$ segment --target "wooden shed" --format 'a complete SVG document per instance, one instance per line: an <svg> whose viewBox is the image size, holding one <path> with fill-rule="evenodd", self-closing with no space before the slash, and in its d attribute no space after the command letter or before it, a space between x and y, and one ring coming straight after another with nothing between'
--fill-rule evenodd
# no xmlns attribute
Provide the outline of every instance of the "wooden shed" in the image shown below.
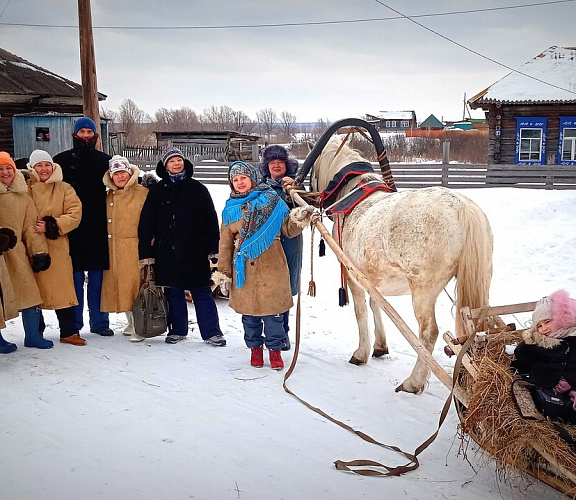
<svg viewBox="0 0 576 500"><path fill-rule="evenodd" d="M259 136L230 131L191 131L189 132L155 132L158 148L161 150L171 146L177 147L182 150L185 155L193 161L212 159L225 162L237 160L258 161L259 157L258 144Z"/></svg>
<svg viewBox="0 0 576 500"><path fill-rule="evenodd" d="M485 111L489 129L489 163L528 165L556 164L561 165L576 165L576 47L562 47L552 46L519 68L470 99L468 103L472 109L480 108Z"/></svg>
<svg viewBox="0 0 576 500"><path fill-rule="evenodd" d="M16 154L13 129L13 116L29 113L39 113L47 115L51 113L69 114L73 116L82 116L83 110L82 89L80 85L21 58L7 51L0 48L0 150L6 151L12 155ZM99 93L99 101L106 100L106 95ZM49 141L38 141L33 150L41 143ZM54 134L50 133L51 141ZM38 126L43 129L43 124Z"/></svg>

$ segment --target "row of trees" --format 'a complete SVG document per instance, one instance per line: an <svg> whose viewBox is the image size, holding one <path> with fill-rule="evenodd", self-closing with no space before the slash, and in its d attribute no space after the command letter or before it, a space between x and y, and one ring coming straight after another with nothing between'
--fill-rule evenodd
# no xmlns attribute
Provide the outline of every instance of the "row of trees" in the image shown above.
<svg viewBox="0 0 576 500"><path fill-rule="evenodd" d="M213 130L218 131L229 130L241 133L261 135L267 142L289 143L293 141L297 133L302 133L305 139L312 139L322 134L327 128L329 121L320 120L312 126L298 125L296 116L287 111L277 112L271 108L265 108L257 112L255 120L251 119L247 114L239 110L234 110L228 106L217 106L213 105L199 113L187 107L176 109L160 108L151 116L137 106L135 102L130 99L125 99L116 111L105 109L101 110L102 116L112 120L112 132L124 131L126 143L132 146L144 146L153 143L153 133L165 131L192 131Z"/></svg>

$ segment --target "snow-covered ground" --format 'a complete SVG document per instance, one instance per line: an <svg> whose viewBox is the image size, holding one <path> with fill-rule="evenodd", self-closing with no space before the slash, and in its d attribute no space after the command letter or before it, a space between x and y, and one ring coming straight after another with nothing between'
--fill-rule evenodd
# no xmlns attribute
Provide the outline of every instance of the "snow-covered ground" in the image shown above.
<svg viewBox="0 0 576 500"><path fill-rule="evenodd" d="M0 356L0 410L2 417L0 449L0 497L7 500L52 499L259 499L419 499L558 499L566 497L547 486L530 479L507 484L498 481L493 464L476 455L476 446L470 444L464 457L458 435L458 418L452 408L435 442L420 455L421 466L416 471L394 478L364 477L335 470L334 460L372 459L392 466L407 462L402 457L365 442L305 407L282 389L284 372L250 368L239 316L229 309L225 300L218 300L221 325L229 345L219 349L201 343L192 305L189 310L193 329L187 341L169 346L161 336L135 345L121 335L124 315L111 315L114 338L102 338L84 331L89 345L80 347L59 344L56 317L48 311L46 337L56 341L55 348L46 351L24 348L20 319L11 320L2 335L20 346L15 353ZM338 308L339 267L329 248L326 257L313 259L317 297L302 296L302 338L297 366L287 385L294 393L341 421L377 439L411 452L435 431L448 390L433 377L424 395L395 394L394 389L409 373L417 355L386 317L391 354L358 367L347 362L358 341L352 306ZM480 205L491 221L495 239L494 277L491 289L491 304L500 305L535 300L561 287L576 295L576 267L573 262L576 243L576 192L503 189L462 190ZM453 329L453 311L447 295L442 293L436 308L441 332ZM417 329L408 297L391 297L390 302L413 329ZM310 279L310 230L305 232L304 292ZM229 192L225 186L209 186L219 212ZM444 355L440 340L433 355L449 372L454 361ZM288 367L294 351L283 354ZM291 336L294 341L295 317L291 317ZM529 316L511 319L524 324Z"/></svg>

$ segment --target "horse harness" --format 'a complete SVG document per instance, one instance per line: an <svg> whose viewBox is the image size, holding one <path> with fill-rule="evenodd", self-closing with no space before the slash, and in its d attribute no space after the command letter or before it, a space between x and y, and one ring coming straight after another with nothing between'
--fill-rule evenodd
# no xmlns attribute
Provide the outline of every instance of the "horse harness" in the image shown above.
<svg viewBox="0 0 576 500"><path fill-rule="evenodd" d="M321 206L328 206L326 213L327 216L338 215L342 218L349 214L359 203L376 191L385 191L390 193L394 191L387 183L381 180L361 180L353 190L337 202L333 202L342 188L349 182L357 177L367 173L375 173L372 165L368 162L353 162L339 171L321 194Z"/></svg>

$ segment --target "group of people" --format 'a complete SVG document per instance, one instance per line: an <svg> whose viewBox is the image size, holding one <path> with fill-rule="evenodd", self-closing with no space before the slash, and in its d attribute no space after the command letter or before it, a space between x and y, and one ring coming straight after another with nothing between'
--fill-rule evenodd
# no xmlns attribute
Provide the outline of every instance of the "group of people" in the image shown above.
<svg viewBox="0 0 576 500"><path fill-rule="evenodd" d="M156 168L158 181L147 187L141 184L139 168L120 155L110 156L96 149L98 135L94 121L82 116L74 124L73 148L51 157L47 151L35 150L30 154L26 177L7 152L0 152L0 354L17 350L16 344L6 341L1 334L7 320L21 314L26 346L44 349L53 348L53 342L43 337L45 326L42 309L56 310L61 343L83 347L87 342L80 334L84 324L84 298L86 293L90 332L106 337L114 335L109 323L109 312L126 312L127 325L123 332L133 343L144 340L134 329L132 307L139 291L142 267L152 264L157 285L163 286L168 305L168 330L165 342L173 345L187 337L188 329L187 290L192 296L201 337L207 343L221 348L226 345L212 291L213 282L229 289L230 306L242 316L246 344L251 350L251 365L263 367L263 345L269 349L271 368L278 369L284 367L280 351L291 349L288 334L288 314L298 289L302 257L301 233L311 217L311 211L287 206L284 186L293 182L298 164L282 146L272 145L264 150L259 169L246 162L233 162L229 170L231 194L223 210L221 228L209 190L193 177L193 166L180 150L172 147L165 151ZM211 263L217 262L218 271L212 274Z"/></svg>

